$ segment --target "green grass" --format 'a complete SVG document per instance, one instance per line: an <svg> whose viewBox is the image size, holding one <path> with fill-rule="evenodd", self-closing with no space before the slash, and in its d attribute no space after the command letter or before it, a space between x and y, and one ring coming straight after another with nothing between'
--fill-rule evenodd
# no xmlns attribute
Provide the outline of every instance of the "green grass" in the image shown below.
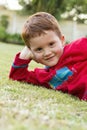
<svg viewBox="0 0 87 130"><path fill-rule="evenodd" d="M57 91L51 90L49 90L45 88L35 86L24 83L16 82L18 81L13 81L8 79L9 70L14 58L15 54L23 48L23 46L0 43L0 130L87 130L87 102L83 101L81 101L77 98ZM33 69L37 64L33 62L32 61L30 68Z"/></svg>

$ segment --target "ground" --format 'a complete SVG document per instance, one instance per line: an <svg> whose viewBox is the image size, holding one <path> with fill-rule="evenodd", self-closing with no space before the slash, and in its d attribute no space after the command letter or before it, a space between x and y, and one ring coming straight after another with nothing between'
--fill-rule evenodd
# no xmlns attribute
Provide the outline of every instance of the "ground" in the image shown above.
<svg viewBox="0 0 87 130"><path fill-rule="evenodd" d="M83 101L81 101L77 98L70 95L66 94L56 91L32 85L32 84L21 83L16 81L9 80L8 76L11 64L12 64L15 54L23 48L23 46L10 44L0 43L0 129L3 130L79 130L87 130L87 102ZM30 68L31 69L33 69L37 64L33 62L32 61ZM41 65L38 66L41 67Z"/></svg>

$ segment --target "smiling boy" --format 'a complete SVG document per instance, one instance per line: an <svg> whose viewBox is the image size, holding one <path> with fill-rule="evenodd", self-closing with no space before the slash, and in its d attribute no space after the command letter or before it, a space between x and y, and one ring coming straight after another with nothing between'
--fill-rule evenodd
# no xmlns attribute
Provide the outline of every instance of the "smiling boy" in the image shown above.
<svg viewBox="0 0 87 130"><path fill-rule="evenodd" d="M60 91L68 93L78 97L80 99L87 100L87 80L86 82L87 76L87 38L81 38L67 45L65 45L65 40L64 36L61 31L57 21L54 16L48 13L44 12L38 12L28 18L25 23L22 32L22 37L25 43L25 46L23 50L16 55L15 59L10 71L9 78L16 80L34 84ZM45 68L39 69L41 68L36 68L32 71L28 71L28 66L31 60L33 60L46 66Z"/></svg>

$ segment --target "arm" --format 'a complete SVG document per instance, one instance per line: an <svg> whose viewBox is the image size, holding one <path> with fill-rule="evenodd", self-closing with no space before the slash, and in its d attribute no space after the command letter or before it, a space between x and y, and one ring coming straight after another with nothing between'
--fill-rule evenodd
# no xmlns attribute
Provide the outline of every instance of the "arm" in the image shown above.
<svg viewBox="0 0 87 130"><path fill-rule="evenodd" d="M33 57L33 56L29 48L25 46L21 52L16 55L13 63L10 71L9 78L13 79L14 80L22 81L30 83L38 84L38 81L34 78L36 77L34 72L32 71L28 71L28 65Z"/></svg>
<svg viewBox="0 0 87 130"><path fill-rule="evenodd" d="M38 85L43 85L47 87L49 87L47 84L47 80L49 80L50 76L49 72L48 72L44 69L35 68L35 70L33 71L28 70L28 66L31 60L32 58L33 60L33 56L29 49L26 47L20 52L22 53L18 53L15 58L9 74L9 78L13 80L22 81L29 83L35 84Z"/></svg>
<svg viewBox="0 0 87 130"><path fill-rule="evenodd" d="M30 49L26 46L25 46L23 50L21 52L19 56L20 59L28 60L29 59L33 59L33 55Z"/></svg>

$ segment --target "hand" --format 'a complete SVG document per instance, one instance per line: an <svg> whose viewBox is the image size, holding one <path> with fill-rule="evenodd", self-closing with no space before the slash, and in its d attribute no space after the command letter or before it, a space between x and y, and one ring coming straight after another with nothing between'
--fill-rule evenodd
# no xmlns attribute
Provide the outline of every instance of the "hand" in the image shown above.
<svg viewBox="0 0 87 130"><path fill-rule="evenodd" d="M30 49L26 46L25 46L21 52L19 56L20 59L27 59L25 60L29 59L33 59L33 55Z"/></svg>

